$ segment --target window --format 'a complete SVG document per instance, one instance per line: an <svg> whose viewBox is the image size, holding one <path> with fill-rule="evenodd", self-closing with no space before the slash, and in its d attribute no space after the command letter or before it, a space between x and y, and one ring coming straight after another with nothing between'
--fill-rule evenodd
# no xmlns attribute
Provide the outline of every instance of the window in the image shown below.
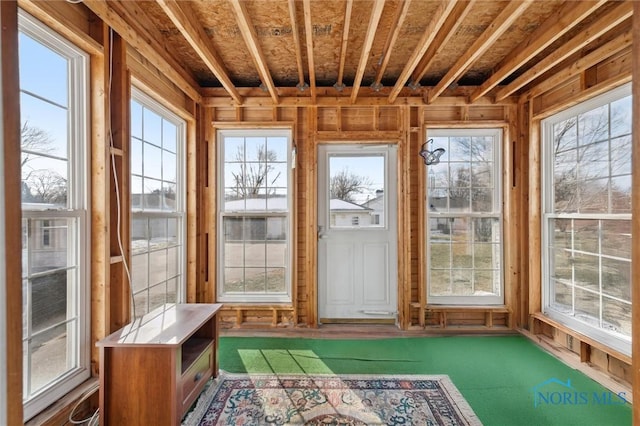
<svg viewBox="0 0 640 426"><path fill-rule="evenodd" d="M359 226L359 217L357 216L353 216L351 219L351 225L354 226Z"/></svg>
<svg viewBox="0 0 640 426"><path fill-rule="evenodd" d="M429 131L428 150L445 149L439 162L427 167L427 213L428 303L475 304L504 304L502 276L501 163L501 129L435 129Z"/></svg>
<svg viewBox="0 0 640 426"><path fill-rule="evenodd" d="M292 232L291 207L292 203L290 155L291 149L291 131L282 129L265 130L218 130L220 187L219 194L219 259L218 300L226 302L249 302L254 301L287 302L291 300L291 261L290 238Z"/></svg>
<svg viewBox="0 0 640 426"><path fill-rule="evenodd" d="M544 279L543 308L547 315L572 327L589 336L626 353L630 353L631 325L631 156L632 138L631 91L629 85L581 104L547 119L542 123L544 172L543 181L544 210L543 237L543 275Z"/></svg>
<svg viewBox="0 0 640 426"><path fill-rule="evenodd" d="M87 115L88 56L26 13L19 12L19 61L21 116L22 207L23 335L23 395L25 420L31 417L90 376L89 363L90 352L88 252L89 244L87 201Z"/></svg>
<svg viewBox="0 0 640 426"><path fill-rule="evenodd" d="M50 245L50 236L51 238L50 229L50 222L49 220L46 220L42 221L42 247L49 247Z"/></svg>
<svg viewBox="0 0 640 426"><path fill-rule="evenodd" d="M182 302L185 284L185 203L184 166L185 122L164 108L155 101L133 87L131 104L131 204L132 214L131 237L132 264L131 269L135 316L139 317L165 303Z"/></svg>

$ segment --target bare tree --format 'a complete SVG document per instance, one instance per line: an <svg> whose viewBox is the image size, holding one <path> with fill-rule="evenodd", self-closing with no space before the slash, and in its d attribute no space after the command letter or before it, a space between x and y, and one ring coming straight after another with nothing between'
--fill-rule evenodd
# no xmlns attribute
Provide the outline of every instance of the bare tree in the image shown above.
<svg viewBox="0 0 640 426"><path fill-rule="evenodd" d="M553 145L555 209L559 211L595 210L606 209L608 205L609 187L606 181L611 167L612 173L623 166L619 163L625 156L616 155L613 151L630 147L630 135L625 141L619 140L615 143L608 144L609 128L624 125L625 117L612 109L610 116L607 110L584 115L579 118L573 117L555 125ZM616 194L621 195L613 186L611 190Z"/></svg>
<svg viewBox="0 0 640 426"><path fill-rule="evenodd" d="M272 177L272 173L275 169L272 163L277 161L277 153L271 150L267 150L265 145L260 145L258 149L256 162L248 162L244 160L244 149L240 146L236 153L236 159L240 164L240 173L232 172L233 184L233 190L238 198L266 196L268 192L275 191L271 188L279 177L281 173L277 173Z"/></svg>
<svg viewBox="0 0 640 426"><path fill-rule="evenodd" d="M330 181L330 198L353 202L355 194L362 193L370 189L372 182L366 177L354 174L348 171L348 169L344 169L331 176Z"/></svg>
<svg viewBox="0 0 640 426"><path fill-rule="evenodd" d="M28 165L31 161L39 157L43 154L50 154L54 152L53 140L49 133L44 130L31 125L26 121L22 124L21 131L21 157L22 179L21 185L22 199L25 202L54 203L66 204L67 194L67 183L65 178L55 171L48 169L35 169Z"/></svg>
<svg viewBox="0 0 640 426"><path fill-rule="evenodd" d="M21 128L21 166L23 167L32 159L34 155L51 153L54 149L53 145L53 140L49 134L49 133L42 129L30 125L28 121L25 121Z"/></svg>
<svg viewBox="0 0 640 426"><path fill-rule="evenodd" d="M29 190L34 202L57 204L66 204L67 198L67 180L62 176L56 172L51 170L38 170L31 173L27 183Z"/></svg>

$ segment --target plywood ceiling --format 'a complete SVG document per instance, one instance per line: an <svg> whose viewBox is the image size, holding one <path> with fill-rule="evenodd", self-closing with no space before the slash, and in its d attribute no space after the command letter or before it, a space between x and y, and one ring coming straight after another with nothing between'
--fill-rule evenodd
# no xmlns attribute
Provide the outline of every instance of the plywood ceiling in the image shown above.
<svg viewBox="0 0 640 426"><path fill-rule="evenodd" d="M318 93L355 98L363 94L386 96L393 102L400 93L411 93L406 87L426 89L428 102L460 85L472 87L470 102L487 95L502 97L521 92L544 76L545 72L599 46L628 27L632 11L631 2L607 1L516 0L512 1L466 0L206 0L193 1L161 0L153 1L85 1L87 7L100 3L100 11L110 10L165 48L162 54L181 66L203 88L222 87L227 95L242 103L238 89L260 87L277 103L285 88L298 88L297 96L314 96Z"/></svg>

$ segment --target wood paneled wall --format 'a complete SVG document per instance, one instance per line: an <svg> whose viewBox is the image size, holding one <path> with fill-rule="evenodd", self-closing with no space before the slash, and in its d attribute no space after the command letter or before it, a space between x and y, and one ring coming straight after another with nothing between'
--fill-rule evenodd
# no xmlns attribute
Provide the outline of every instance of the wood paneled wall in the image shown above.
<svg viewBox="0 0 640 426"><path fill-rule="evenodd" d="M294 257L293 303L283 305L226 303L221 316L223 327L314 327L318 326L317 309L317 157L318 144L369 143L394 143L398 145L398 303L398 324L400 329L451 328L502 330L516 326L522 298L519 244L518 212L521 204L522 180L514 176L514 168L522 157L523 145L517 139L520 110L515 103L468 105L453 98L449 106L443 101L436 106L416 105L343 105L339 103L313 106L210 106L210 114L214 127L265 128L284 125L292 127L298 155L295 171L295 234L293 239ZM505 250L505 306L466 309L429 306L426 296L425 166L418 154L430 128L456 128L460 127L501 128L504 132L504 198L506 209L505 232L509 241ZM209 221L205 234L208 241L209 261L207 288L215 295L215 216L215 135L211 135L207 176L208 209L205 214ZM215 100L204 99L205 104L214 104Z"/></svg>
<svg viewBox="0 0 640 426"><path fill-rule="evenodd" d="M2 333L4 343L2 348L1 365L3 375L0 403L0 423L13 424L21 424L23 416L22 401L22 299L21 262L16 260L15 254L21 245L21 196L19 187L20 177L20 144L19 89L17 19L17 10L15 1L2 1L0 5L0 81L2 85L0 133L3 165L0 169L2 176L1 191L3 214L0 219L4 221L2 225L4 247L1 254L3 267L0 271L0 280L4 284L0 289L4 307L0 325L5 328Z"/></svg>
<svg viewBox="0 0 640 426"><path fill-rule="evenodd" d="M631 382L630 358L579 335L541 316L540 213L540 119L631 80L632 34L630 26L621 25L606 44L592 52L583 52L567 67L556 69L552 77L533 85L518 99L508 98L498 104L486 97L469 104L463 87L458 97L440 97L430 105L420 97L400 97L391 105L386 98L359 97L353 105L348 98L332 97L326 89L318 89L315 102L295 96L295 89L284 89L277 107L257 89L243 89L244 104L240 107L228 99L210 96L218 91L196 87L195 80L174 69L160 54L155 40L145 35L144 28L130 28L106 2L86 0L89 10L66 2L51 3L21 0L19 4L91 54L92 162L92 343L129 321L127 284L121 261L130 255L116 250L116 215L111 167L113 153L120 175L128 175L127 103L131 83L145 90L187 121L188 207L187 299L191 302L214 302L216 298L216 157L214 125L250 127L291 126L298 155L294 181L293 300L289 305L226 304L222 316L223 327L317 327L317 145L324 143L367 143L379 141L398 143L398 233L398 254L399 328L406 330L460 330L500 331L517 328L528 329L534 339L582 365L592 364L623 382ZM491 127L504 129L503 161L505 306L472 308L430 305L426 295L425 167L417 155L430 128ZM9 376L9 424L21 423L21 412L20 336L20 308L19 273L7 271L7 278L19 283L7 287L7 326L8 334L11 371L18 372ZM1 1L3 87L18 87L15 54L15 28L15 1ZM20 173L5 163L5 204L19 205L19 192L10 183ZM19 210L7 210L7 229L15 229L6 237L18 245ZM17 157L17 135L10 135L5 125L5 158ZM5 91L3 101L5 123L18 119L5 111L18 111ZM122 199L128 200L128 182L119 182ZM92 355L92 373L99 373L97 351ZM122 241L129 241L127 225L121 231ZM124 218L128 217L127 203L119 205ZM114 148L109 147L109 134L114 135ZM633 213L640 214L637 201ZM123 38L109 31L113 27Z"/></svg>
<svg viewBox="0 0 640 426"><path fill-rule="evenodd" d="M575 362L581 370L585 365L595 366L603 375L588 369L583 370L601 381L606 381L607 375L615 377L618 381L610 381L612 388L622 385L630 388L632 378L631 357L612 349L545 317L542 313L541 232L542 225L541 208L541 145L540 124L542 119L631 81L633 60L631 44L631 30L629 21L626 26L622 26L606 45L577 59L571 66L557 70L555 76L534 86L521 96L518 107L521 111L520 118L528 115L528 119L521 121L519 129L523 144L528 146L528 167L518 171L522 179L528 179L528 192L520 202L520 213L528 227L525 231L530 237L521 236L523 242L521 271L526 277L520 290L528 301L520 312L520 319L535 341L545 345L569 362Z"/></svg>

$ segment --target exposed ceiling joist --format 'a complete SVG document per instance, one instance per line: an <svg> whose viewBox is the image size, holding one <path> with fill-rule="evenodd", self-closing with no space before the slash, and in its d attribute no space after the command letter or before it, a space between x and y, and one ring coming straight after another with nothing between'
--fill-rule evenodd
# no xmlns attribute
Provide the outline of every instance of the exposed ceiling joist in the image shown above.
<svg viewBox="0 0 640 426"><path fill-rule="evenodd" d="M202 26L195 20L194 15L189 4L183 2L179 4L176 0L156 0L159 5L177 28L185 39L229 93L236 102L241 103L242 99L227 73L217 53L213 48Z"/></svg>
<svg viewBox="0 0 640 426"><path fill-rule="evenodd" d="M254 25L252 24L244 1L238 0L231 0L230 2L236 16L236 21L240 29L241 34L250 52L252 58L255 64L263 84L265 85L274 103L278 104L278 94L269 70L265 56L259 44Z"/></svg>
<svg viewBox="0 0 640 426"><path fill-rule="evenodd" d="M353 0L347 0L345 7L345 16L343 28L340 54L338 76L337 81L335 84L336 89L341 90L344 88L343 80L345 63L346 61L346 56L348 41L350 25L352 9L353 5Z"/></svg>
<svg viewBox="0 0 640 426"><path fill-rule="evenodd" d="M304 71L302 62L301 45L300 41L296 16L296 0L289 0L288 2L289 12L292 29L292 34L294 42L294 47L296 55L296 61L297 65L299 82L298 85L300 89L303 89L305 84Z"/></svg>
<svg viewBox="0 0 640 426"><path fill-rule="evenodd" d="M598 20L569 41L552 52L546 57L526 71L512 82L496 92L496 100L502 100L538 77L577 51L633 15L633 2L622 2Z"/></svg>
<svg viewBox="0 0 640 426"><path fill-rule="evenodd" d="M604 4L606 0L586 1L575 3L566 3L555 13L550 17L504 59L493 74L470 96L470 102L474 102L484 95L540 52Z"/></svg>
<svg viewBox="0 0 640 426"><path fill-rule="evenodd" d="M435 12L434 16L429 23L416 48L412 53L398 79L389 96L389 102L394 102L412 73L431 44L441 27L442 28L448 17L452 12L456 4L456 0L444 0L440 4Z"/></svg>
<svg viewBox="0 0 640 426"><path fill-rule="evenodd" d="M83 3L87 7L121 36L133 47L145 55L149 60L153 61L155 66L169 78L174 81L179 88L193 100L199 102L201 97L198 89L199 85L193 77L183 68L181 64L172 57L167 54L159 52L166 52L162 45L145 29L137 28L133 28L131 24L112 8L110 4L105 0L84 0ZM144 16L143 10L138 11ZM135 7L139 9L138 5L131 5Z"/></svg>
<svg viewBox="0 0 640 426"><path fill-rule="evenodd" d="M401 0L401 6L396 9L396 13L393 22L393 31L390 32L383 49L377 74L372 87L380 87L381 81L390 59L392 49L395 44L407 14L411 0Z"/></svg>
<svg viewBox="0 0 640 426"><path fill-rule="evenodd" d="M313 48L313 36L311 14L311 7L310 0L304 0L303 5L304 12L305 32L309 72L309 81L311 97L315 102L316 96L316 87L315 68Z"/></svg>
<svg viewBox="0 0 640 426"><path fill-rule="evenodd" d="M534 0L514 0L509 3L489 26L476 40L466 52L462 55L428 95L427 102L430 103L440 95L448 87L453 83L467 70L469 66L481 56L512 24L531 4Z"/></svg>
<svg viewBox="0 0 640 426"><path fill-rule="evenodd" d="M411 86L417 86L425 73L431 65L436 55L443 49L447 42L454 34L463 21L465 17L471 9L476 0L469 0L467 1L460 1L456 2L455 6L451 13L447 18L444 24L430 44L428 48L412 74L411 81Z"/></svg>
<svg viewBox="0 0 640 426"><path fill-rule="evenodd" d="M375 2L371 14L359 62L353 85L351 96L351 102L354 103L357 98L358 93L369 57L377 30L378 25L385 5L385 0L375 0Z"/></svg>
<svg viewBox="0 0 640 426"><path fill-rule="evenodd" d="M526 101L545 92L559 85L589 68L631 46L633 41L633 31L630 29L597 49L578 59L565 69L559 71L552 76L545 79L543 83L537 85L522 95L520 98Z"/></svg>

